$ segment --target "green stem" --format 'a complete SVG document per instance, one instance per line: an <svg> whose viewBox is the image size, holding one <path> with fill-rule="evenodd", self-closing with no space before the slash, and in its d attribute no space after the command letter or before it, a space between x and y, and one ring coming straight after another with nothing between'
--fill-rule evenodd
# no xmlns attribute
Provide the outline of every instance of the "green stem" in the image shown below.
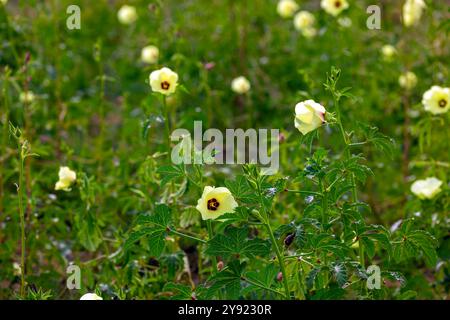
<svg viewBox="0 0 450 320"><path fill-rule="evenodd" d="M296 269L297 279L299 288L299 296L303 298L304 299L306 298L305 289L303 278L304 271L302 265L300 261L296 265Z"/></svg>
<svg viewBox="0 0 450 320"><path fill-rule="evenodd" d="M162 96L163 102L163 110L165 118L164 120L165 126L165 131L167 147L168 156L170 159L170 146L171 142L170 137L170 114L167 105L166 96L164 95Z"/></svg>
<svg viewBox="0 0 450 320"><path fill-rule="evenodd" d="M312 191L297 190L293 190L287 189L285 190L286 192L302 194L307 195L311 195L320 196L321 198L322 194L321 193Z"/></svg>
<svg viewBox="0 0 450 320"><path fill-rule="evenodd" d="M364 142L360 142L352 143L348 144L348 147L360 146L365 145L369 142L365 141L362 141Z"/></svg>
<svg viewBox="0 0 450 320"><path fill-rule="evenodd" d="M359 243L359 253L360 263L363 268L365 268L364 250L364 249L362 245L361 240Z"/></svg>
<svg viewBox="0 0 450 320"><path fill-rule="evenodd" d="M343 140L345 144L345 149L347 161L351 158L351 154L349 148L350 142L343 126L341 118L341 113L339 105L339 101L333 93L333 96L336 112L337 117L337 121L340 131ZM353 201L356 202L357 200L357 194L355 178L353 174L351 174L352 190Z"/></svg>
<svg viewBox="0 0 450 320"><path fill-rule="evenodd" d="M284 256L279 248L278 243L273 233L270 223L270 219L269 214L264 206L263 197L261 190L261 186L260 182L257 182L257 190L259 197L264 216L259 215L261 220L267 229L273 246L275 250L280 267L283 279L283 284L285 292L286 298L290 300L290 292L288 283L287 278L287 274L285 269L285 265Z"/></svg>
<svg viewBox="0 0 450 320"><path fill-rule="evenodd" d="M267 222L265 225L268 231L270 238L275 249L275 250L280 267L283 278L283 282L285 293L286 298L290 300L290 292L288 283L287 278L287 274L285 268L284 257L282 254L272 230L270 223Z"/></svg>
<svg viewBox="0 0 450 320"><path fill-rule="evenodd" d="M327 192L323 185L322 179L321 181L320 179L319 184L322 194L322 225L324 232L325 230L325 226L327 223Z"/></svg>
<svg viewBox="0 0 450 320"><path fill-rule="evenodd" d="M210 241L213 237L213 232L211 220L207 220L206 223L207 223L207 227L209 239ZM212 270L212 274L215 274L217 269L217 260L215 256L213 256L212 259L213 266Z"/></svg>
<svg viewBox="0 0 450 320"><path fill-rule="evenodd" d="M105 128L105 79L104 68L100 59L98 63L99 63L100 88L99 97L100 101L99 106L99 135L98 140L99 162L98 169L97 173L99 179L102 177L103 168L104 152Z"/></svg>
<svg viewBox="0 0 450 320"><path fill-rule="evenodd" d="M169 232L179 236L182 237L193 240L198 241L196 242L206 243L206 241L201 239L194 236L189 235L178 231L173 229L170 229Z"/></svg>
<svg viewBox="0 0 450 320"><path fill-rule="evenodd" d="M213 231L212 224L211 220L208 220L206 221L207 225L209 239L210 241L213 237ZM217 272L217 260L216 256L212 256L212 265L213 263L212 270L212 275L216 274ZM222 293L220 289L218 292L219 296L219 300L222 300Z"/></svg>
<svg viewBox="0 0 450 320"><path fill-rule="evenodd" d="M24 159L22 154L21 146L19 142L18 147L20 156L19 177L18 192L20 224L21 230L21 277L20 294L23 298L25 294L25 274L26 270L25 261L25 218L23 202L23 191L24 187L23 183L24 175Z"/></svg>

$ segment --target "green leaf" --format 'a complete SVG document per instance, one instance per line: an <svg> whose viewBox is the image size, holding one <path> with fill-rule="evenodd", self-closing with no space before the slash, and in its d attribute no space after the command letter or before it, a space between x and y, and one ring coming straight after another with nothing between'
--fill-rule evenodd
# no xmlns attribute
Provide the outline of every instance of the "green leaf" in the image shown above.
<svg viewBox="0 0 450 320"><path fill-rule="evenodd" d="M320 266L318 267L314 267L309 273L306 278L306 280L307 288L309 289L313 288L315 281L317 277L321 270L322 270Z"/></svg>
<svg viewBox="0 0 450 320"><path fill-rule="evenodd" d="M164 249L165 245L165 238L167 231L167 229L170 225L172 220L170 210L165 204L161 204L156 206L153 214L147 214L147 213L139 215L136 221L136 228L129 236L124 245L125 249L129 249L134 243L142 238L148 239L149 249L149 254L156 257L160 256Z"/></svg>
<svg viewBox="0 0 450 320"><path fill-rule="evenodd" d="M208 282L212 282L212 285L207 290L206 297L210 298L216 295L219 290L225 290L226 295L226 299L235 299L239 298L241 289L241 276L243 271L245 267L245 263L241 264L236 260L234 260L225 268L221 271L211 277Z"/></svg>
<svg viewBox="0 0 450 320"><path fill-rule="evenodd" d="M244 207L238 207L231 213L227 213L219 217L218 220L225 222L228 224L235 223L243 222L247 222L249 217L249 212L248 208Z"/></svg>
<svg viewBox="0 0 450 320"><path fill-rule="evenodd" d="M189 208L183 212L180 217L180 225L182 228L186 228L200 224L200 214L197 209L193 208Z"/></svg>
<svg viewBox="0 0 450 320"><path fill-rule="evenodd" d="M175 276L177 271L179 271L184 265L183 254L179 252L177 253L163 255L160 260L162 268L163 267L167 267L167 274L170 279L173 279Z"/></svg>
<svg viewBox="0 0 450 320"><path fill-rule="evenodd" d="M236 199L244 203L250 204L258 202L258 198L253 191L249 185L246 178L242 175L238 175L234 181L230 180L227 180L224 182L226 187L227 187Z"/></svg>
<svg viewBox="0 0 450 320"><path fill-rule="evenodd" d="M329 289L319 289L311 298L311 300L337 300L343 298L344 294L345 294L345 290L341 288L333 288Z"/></svg>
<svg viewBox="0 0 450 320"><path fill-rule="evenodd" d="M371 231L365 233L364 236L373 240L377 241L381 246L382 247L387 250L389 256L393 255L392 254L392 247L391 243L389 239L389 231L387 230L382 226L373 225L372 227L371 225Z"/></svg>
<svg viewBox="0 0 450 320"><path fill-rule="evenodd" d="M136 242L154 230L154 228L152 227L145 227L136 231L131 232L127 239L126 240L124 245L124 249L127 250Z"/></svg>
<svg viewBox="0 0 450 320"><path fill-rule="evenodd" d="M365 252L368 256L370 259L374 257L375 253L375 245L373 241L368 237L364 236L361 236L359 240L360 242L359 246L363 246Z"/></svg>
<svg viewBox="0 0 450 320"><path fill-rule="evenodd" d="M348 279L348 273L346 268L344 264L342 263L332 263L331 265L331 269L330 269L334 277L338 284L341 288L347 283Z"/></svg>
<svg viewBox="0 0 450 320"><path fill-rule="evenodd" d="M185 173L183 165L169 165L167 166L162 166L157 169L157 173L162 177L161 182L161 186L163 186L167 183L177 178L184 177Z"/></svg>
<svg viewBox="0 0 450 320"><path fill-rule="evenodd" d="M279 269L273 264L268 264L265 268L259 271L251 271L246 273L244 277L254 283L258 284L259 286L254 285L250 284L249 286L242 290L242 294L250 293L255 291L264 290L262 287L266 288L268 293L273 287L276 282L276 277L279 271Z"/></svg>
<svg viewBox="0 0 450 320"><path fill-rule="evenodd" d="M406 285L406 279L403 275L403 274L399 272L389 271L382 271L381 275L384 277L388 278L388 279L400 282L400 283L402 287Z"/></svg>
<svg viewBox="0 0 450 320"><path fill-rule="evenodd" d="M381 151L392 159L395 151L395 141L391 138L379 132L379 130L377 127L366 125L368 124L359 123L358 125L362 130L368 143L372 143L377 149Z"/></svg>
<svg viewBox="0 0 450 320"><path fill-rule="evenodd" d="M171 299L176 300L191 300L192 298L192 294L193 294L190 286L185 285L176 283L169 282L163 287L163 291L172 294Z"/></svg>
<svg viewBox="0 0 450 320"><path fill-rule="evenodd" d="M86 218L80 218L78 222L78 226L79 230L78 231L77 236L81 244L85 248L90 251L95 251L98 247L102 241L102 234L100 229L97 224L95 217L91 213L87 213Z"/></svg>
<svg viewBox="0 0 450 320"><path fill-rule="evenodd" d="M149 255L152 256L156 257L160 256L163 251L165 246L165 242L166 230L159 229L155 229L150 232L147 236L148 237L149 251Z"/></svg>
<svg viewBox="0 0 450 320"><path fill-rule="evenodd" d="M404 221L400 230L400 236L395 243L393 247L393 253L394 259L398 262L411 258L423 256L428 266L435 266L437 262L437 255L436 251L437 243L436 239L427 232L423 230L412 230L413 223L411 219Z"/></svg>
<svg viewBox="0 0 450 320"><path fill-rule="evenodd" d="M344 160L344 165L343 169L346 170L354 175L356 179L362 183L364 183L366 179L369 175L373 175L373 173L371 169L365 165L364 165L358 162L365 160L360 156L353 155L349 160L345 161Z"/></svg>
<svg viewBox="0 0 450 320"><path fill-rule="evenodd" d="M400 295L396 297L398 301L399 300L415 300L417 296L417 292L412 290L408 290L404 292L400 294Z"/></svg>
<svg viewBox="0 0 450 320"><path fill-rule="evenodd" d="M349 250L349 248L339 241L335 239L329 234L318 234L310 238L310 242L312 246L315 250L322 250L333 254L339 258L344 259L346 254Z"/></svg>
<svg viewBox="0 0 450 320"><path fill-rule="evenodd" d="M301 145L305 145L308 149L307 149L309 153L311 153L314 141L317 137L318 140L319 134L319 130L313 130L305 135L301 135L300 139L300 143Z"/></svg>
<svg viewBox="0 0 450 320"><path fill-rule="evenodd" d="M232 256L239 257L244 256L250 258L257 256L267 256L270 252L271 245L269 241L263 240L257 238L253 239L248 239L248 228L242 228L228 227L224 234L219 234L208 241L207 245L206 254L213 256L220 256L226 259Z"/></svg>
<svg viewBox="0 0 450 320"><path fill-rule="evenodd" d="M161 228L167 228L172 221L171 212L170 214L170 209L167 205L163 204L159 204L155 206L154 213L147 213L149 212L139 214L135 222L135 225L140 226L149 224L157 226Z"/></svg>

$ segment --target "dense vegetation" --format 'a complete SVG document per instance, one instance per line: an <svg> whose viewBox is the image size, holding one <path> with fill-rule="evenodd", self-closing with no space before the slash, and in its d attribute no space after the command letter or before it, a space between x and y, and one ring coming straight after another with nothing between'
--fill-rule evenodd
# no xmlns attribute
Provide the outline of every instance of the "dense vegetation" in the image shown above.
<svg viewBox="0 0 450 320"><path fill-rule="evenodd" d="M114 299L448 299L450 280L450 183L449 5L443 0L376 1L381 13L380 29L369 29L367 7L375 1L336 0L298 0L296 4L271 0L168 0L90 1L86 0L0 1L0 125L0 299L68 299L93 298ZM169 134L178 127L193 131L195 120L201 120L204 128L279 129L280 169L275 175L263 175L259 165L173 164ZM80 267L81 289L68 290L69 265ZM71 4L80 7L80 29L68 27L76 21L76 8L66 11ZM381 281L379 289L368 286L377 270L379 266Z"/></svg>

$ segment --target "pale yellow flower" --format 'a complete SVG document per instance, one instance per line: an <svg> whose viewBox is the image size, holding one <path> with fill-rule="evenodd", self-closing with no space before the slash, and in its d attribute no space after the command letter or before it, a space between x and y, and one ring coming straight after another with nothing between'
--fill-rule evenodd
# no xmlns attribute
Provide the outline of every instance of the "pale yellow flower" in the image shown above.
<svg viewBox="0 0 450 320"><path fill-rule="evenodd" d="M417 84L418 80L416 75L413 72L409 71L401 75L400 76L398 82L399 80L399 85L403 88L409 90L413 89Z"/></svg>
<svg viewBox="0 0 450 320"><path fill-rule="evenodd" d="M19 100L23 103L31 103L35 100L35 96L33 92L31 91L27 91L25 92L21 92L19 98Z"/></svg>
<svg viewBox="0 0 450 320"><path fill-rule="evenodd" d="M146 63L151 64L157 63L159 56L159 50L156 46L150 45L145 47L144 47L141 52L141 60Z"/></svg>
<svg viewBox="0 0 450 320"><path fill-rule="evenodd" d="M307 11L300 11L295 15L294 20L294 25L296 29L300 31L313 27L313 26L315 22L315 18L313 14Z"/></svg>
<svg viewBox="0 0 450 320"><path fill-rule="evenodd" d="M387 61L391 61L393 58L397 53L397 49L393 46L388 44L389 45L386 45L382 46L381 51L382 54L384 59Z"/></svg>
<svg viewBox="0 0 450 320"><path fill-rule="evenodd" d="M13 264L13 274L16 276L20 276L22 273L22 269L19 263L15 262Z"/></svg>
<svg viewBox="0 0 450 320"><path fill-rule="evenodd" d="M149 77L149 83L151 87L154 92L158 92L165 95L169 95L175 92L178 85L178 74L174 72L170 69L164 66L163 68L152 72Z"/></svg>
<svg viewBox="0 0 450 320"><path fill-rule="evenodd" d="M407 27L409 27L415 25L419 22L422 15L422 13L426 6L425 2L422 0L406 0L406 1L403 6L402 16L403 18L403 24Z"/></svg>
<svg viewBox="0 0 450 320"><path fill-rule="evenodd" d="M55 190L71 191L70 187L76 180L76 172L71 170L69 167L60 167L59 172L59 180L55 185Z"/></svg>
<svg viewBox="0 0 450 320"><path fill-rule="evenodd" d="M316 129L322 125L325 121L325 117L326 109L321 105L313 100L307 100L297 104L295 107L295 127L304 135Z"/></svg>
<svg viewBox="0 0 450 320"><path fill-rule="evenodd" d="M447 112L450 108L450 88L445 88L438 86L433 86L423 94L422 103L424 105L424 109L429 112L433 114L442 114Z"/></svg>
<svg viewBox="0 0 450 320"><path fill-rule="evenodd" d="M94 293L87 293L83 295L80 299L81 300L103 300L103 298Z"/></svg>
<svg viewBox="0 0 450 320"><path fill-rule="evenodd" d="M238 205L230 191L224 187L219 187L217 188L209 186L206 186L201 197L198 201L196 208L201 214L204 221L209 219L213 220L216 219L226 213L232 213Z"/></svg>
<svg viewBox="0 0 450 320"><path fill-rule="evenodd" d="M248 79L243 76L241 76L232 80L231 87L233 91L239 94L244 94L248 92L250 90L251 86L250 81L249 83Z"/></svg>
<svg viewBox="0 0 450 320"><path fill-rule="evenodd" d="M348 17L341 17L343 18L338 18L338 20L337 20L339 25L344 28L348 28L352 26L352 20Z"/></svg>
<svg viewBox="0 0 450 320"><path fill-rule="evenodd" d="M341 12L348 8L349 6L348 2L345 0L321 0L321 7L329 14L334 16L338 16Z"/></svg>
<svg viewBox="0 0 450 320"><path fill-rule="evenodd" d="M442 181L434 177L430 177L423 180L418 180L414 182L411 186L411 190L415 195L421 199L431 199L437 194L441 191L441 189Z"/></svg>
<svg viewBox="0 0 450 320"><path fill-rule="evenodd" d="M118 18L119 22L125 25L128 25L134 23L137 19L138 18L136 8L132 6L126 5L124 5L119 9L118 14Z"/></svg>
<svg viewBox="0 0 450 320"><path fill-rule="evenodd" d="M280 16L284 18L288 18L292 17L299 7L297 3L295 1L291 0L281 0L280 2L279 0L277 7L277 11Z"/></svg>

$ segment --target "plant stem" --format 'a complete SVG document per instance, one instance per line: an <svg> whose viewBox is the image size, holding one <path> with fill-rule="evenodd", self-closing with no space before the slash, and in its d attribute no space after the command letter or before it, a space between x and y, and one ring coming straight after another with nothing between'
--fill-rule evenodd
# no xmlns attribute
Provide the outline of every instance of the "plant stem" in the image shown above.
<svg viewBox="0 0 450 320"><path fill-rule="evenodd" d="M288 283L287 278L287 274L285 268L284 257L282 254L272 230L270 223L267 222L265 225L268 231L273 246L274 246L277 257L280 267L283 278L283 282L285 293L287 299L290 299L290 292Z"/></svg>
<svg viewBox="0 0 450 320"><path fill-rule="evenodd" d="M23 159L25 162L25 185L27 198L26 207L26 220L28 226L30 223L32 207L31 209L31 197L32 199L31 181L31 157ZM28 141L33 141L33 133L30 127L31 118L30 107L31 102L25 99L23 103L24 127L25 135ZM31 58L30 54L28 51L25 55L24 70L24 79L23 83L24 91L26 97L29 93L30 80L28 70L28 65Z"/></svg>
<svg viewBox="0 0 450 320"><path fill-rule="evenodd" d="M264 205L263 199L263 195L261 191L261 186L260 182L257 182L257 190L262 210L265 216L260 216L261 221L265 226L268 232L273 246L275 250L280 267L283 279L283 282L286 298L290 300L290 292L288 283L287 278L287 274L285 269L284 256L279 248L278 243L273 233L270 223L270 219L269 214L266 209Z"/></svg>
<svg viewBox="0 0 450 320"><path fill-rule="evenodd" d="M349 148L350 142L343 126L341 117L341 113L339 105L339 102L335 94L333 94L333 98L335 106L337 118L337 122L339 127L342 138L345 144L345 149L347 161L351 158L351 154ZM356 202L357 200L357 194L355 178L353 174L351 174L352 190L353 201Z"/></svg>
<svg viewBox="0 0 450 320"><path fill-rule="evenodd" d="M100 101L100 105L99 134L99 138L98 142L99 146L99 157L98 176L99 178L103 176L102 174L103 170L104 151L105 129L105 77L103 64L99 60L100 87L100 91L99 95Z"/></svg>
<svg viewBox="0 0 450 320"><path fill-rule="evenodd" d="M206 221L207 225L209 240L211 240L213 236L213 232L211 220L208 220ZM217 259L214 255L212 258L212 265L213 263L212 270L212 275L213 275L217 273ZM219 296L219 300L222 300L222 293L220 289L218 292Z"/></svg>
<svg viewBox="0 0 450 320"><path fill-rule="evenodd" d="M193 240L203 243L206 243L206 241L197 237L186 234L173 229L170 229L169 232L179 236L182 237Z"/></svg>
<svg viewBox="0 0 450 320"><path fill-rule="evenodd" d="M167 141L167 148L168 156L170 159L170 146L171 142L170 137L170 114L168 109L167 104L166 96L164 95L162 96L163 102L163 110L165 118L164 120L165 126L165 133Z"/></svg>
<svg viewBox="0 0 450 320"><path fill-rule="evenodd" d="M211 220L208 220L206 221L207 225L209 239L210 241L213 237L213 232L212 227ZM217 260L215 256L213 256L212 259L213 266L212 271L213 269L212 274L215 274L217 269Z"/></svg>
<svg viewBox="0 0 450 320"><path fill-rule="evenodd" d="M288 192L301 194L308 195L322 196L322 194L318 192L311 191L297 190L293 190L287 189L284 191Z"/></svg>
<svg viewBox="0 0 450 320"><path fill-rule="evenodd" d="M324 187L322 180L321 181L320 179L319 184L322 194L322 227L325 232L325 229L326 231L325 226L327 223L327 191Z"/></svg>
<svg viewBox="0 0 450 320"><path fill-rule="evenodd" d="M403 179L406 184L407 179L409 172L409 154L411 143L411 137L409 132L410 128L409 104L409 96L408 92L402 96L404 120L403 125L403 142L402 163L402 167Z"/></svg>
<svg viewBox="0 0 450 320"><path fill-rule="evenodd" d="M363 268L365 268L364 250L364 249L360 241L359 246L359 253L360 263Z"/></svg>
<svg viewBox="0 0 450 320"><path fill-rule="evenodd" d="M19 177L18 191L19 203L19 211L21 234L21 276L20 295L24 298L25 290L25 274L26 270L25 261L25 240L26 242L25 233L25 216L23 202L23 191L24 187L23 183L24 177L24 160L21 148L22 148L20 142L18 144L19 158L20 156Z"/></svg>

